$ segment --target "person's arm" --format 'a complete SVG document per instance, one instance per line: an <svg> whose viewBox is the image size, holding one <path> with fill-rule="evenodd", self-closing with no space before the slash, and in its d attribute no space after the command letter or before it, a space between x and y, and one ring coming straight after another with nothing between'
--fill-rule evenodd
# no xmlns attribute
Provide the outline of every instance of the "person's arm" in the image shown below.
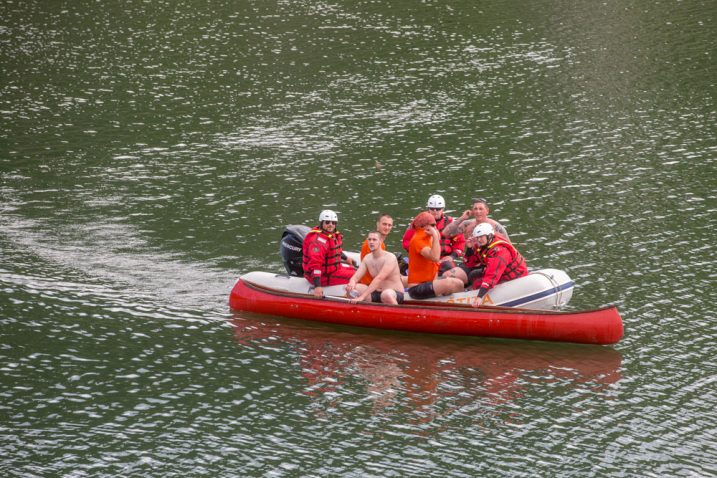
<svg viewBox="0 0 717 478"><path fill-rule="evenodd" d="M450 238L462 233L462 223L467 220L472 216L472 212L469 210L465 210L461 216L446 226L443 230L443 234L445 238Z"/></svg>
<svg viewBox="0 0 717 478"><path fill-rule="evenodd" d="M431 247L426 246L419 252L423 257L437 263L440 262L440 234L435 227L431 227L427 232L432 238L432 243Z"/></svg>
<svg viewBox="0 0 717 478"><path fill-rule="evenodd" d="M341 256L341 260L353 267L357 267L354 259L346 254L342 251Z"/></svg>
<svg viewBox="0 0 717 478"><path fill-rule="evenodd" d="M454 258L457 258L463 256L466 246L466 240L463 234L458 234L452 238L452 248L453 250L451 254Z"/></svg>
<svg viewBox="0 0 717 478"><path fill-rule="evenodd" d="M464 238L468 238L472 237L472 232L478 222L474 219L470 219L465 221L461 224L461 231L464 236Z"/></svg>
<svg viewBox="0 0 717 478"><path fill-rule="evenodd" d="M358 268L349 281L345 287L347 297L350 297L350 292L354 290L357 284L365 274L367 270L366 265L366 261L362 261Z"/></svg>
<svg viewBox="0 0 717 478"><path fill-rule="evenodd" d="M478 297L482 299L487 293L491 289L499 282L510 260L510 254L505 248L498 245L494 247L486 261L486 267L478 291Z"/></svg>
<svg viewBox="0 0 717 478"><path fill-rule="evenodd" d="M502 236L510 242L511 242L508 235L507 231L503 225L497 222L495 222L494 226L495 232Z"/></svg>
<svg viewBox="0 0 717 478"><path fill-rule="evenodd" d="M312 241L307 249L305 253L307 260L305 271L310 278L309 282L314 286L313 295L317 297L323 297L323 289L321 286L321 280L326 254L325 247L318 241L312 239Z"/></svg>

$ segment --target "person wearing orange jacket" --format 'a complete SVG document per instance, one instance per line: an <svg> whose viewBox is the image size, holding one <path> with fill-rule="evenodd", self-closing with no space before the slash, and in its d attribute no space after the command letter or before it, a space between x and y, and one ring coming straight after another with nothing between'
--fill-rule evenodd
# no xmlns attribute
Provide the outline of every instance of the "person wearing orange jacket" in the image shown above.
<svg viewBox="0 0 717 478"><path fill-rule="evenodd" d="M323 297L323 287L333 285L347 284L355 272L352 259L344 254L342 248L342 235L337 229L338 218L336 213L331 210L323 210L319 216L320 225L308 231L303 243L303 266L304 276L314 287L313 295L317 297Z"/></svg>
<svg viewBox="0 0 717 478"><path fill-rule="evenodd" d="M376 223L376 231L380 233L381 239L380 246L382 250L386 250L385 243L386 238L393 228L393 217L386 213L381 213L378 217ZM361 260L371 252L368 244L368 240L364 240L361 250L360 255ZM370 285L373 278L369 272L367 271L359 282L365 285Z"/></svg>
<svg viewBox="0 0 717 478"><path fill-rule="evenodd" d="M478 307L487 293L497 284L528 275L528 269L524 258L508 240L497 234L491 223L479 223L473 230L470 251L464 261L464 266L468 269L468 274L462 271L466 277L465 281L471 280L473 290L478 289L478 300L473 303L473 307ZM482 267L482 274L472 275L473 270L480 272Z"/></svg>
<svg viewBox="0 0 717 478"><path fill-rule="evenodd" d="M436 227L436 221L433 215L425 211L418 214L410 224L415 230L409 246L409 255L407 284L409 293L413 299L425 299L460 292L464 289L463 282L456 278L445 278L437 279L440 260L440 233Z"/></svg>
<svg viewBox="0 0 717 478"><path fill-rule="evenodd" d="M427 202L428 213L435 219L436 224L435 226L438 231L440 236L439 241L441 259L440 270L441 273L455 266L454 261L465 253L465 236L461 233L454 234L449 237L444 234L444 229L453 223L454 219L444 214L445 206L445 199L440 195L435 194L430 196ZM404 250L409 251L410 242L416 231L410 224L403 236L402 243Z"/></svg>

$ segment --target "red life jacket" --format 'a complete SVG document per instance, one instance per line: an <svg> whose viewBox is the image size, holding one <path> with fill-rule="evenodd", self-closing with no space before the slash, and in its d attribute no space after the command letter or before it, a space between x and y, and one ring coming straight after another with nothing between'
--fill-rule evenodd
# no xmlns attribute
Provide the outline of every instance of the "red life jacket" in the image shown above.
<svg viewBox="0 0 717 478"><path fill-rule="evenodd" d="M496 284L524 276L528 274L527 266L523 257L515 248L512 244L500 236L496 235L491 243L480 249L481 260L486 266L481 285L481 287L493 288Z"/></svg>
<svg viewBox="0 0 717 478"><path fill-rule="evenodd" d="M469 247L467 249L463 259L463 264L467 267L473 268L482 265L481 258L476 249Z"/></svg>
<svg viewBox="0 0 717 478"><path fill-rule="evenodd" d="M338 270L341 264L342 246L342 235L339 231L329 234L325 233L320 227L315 227L306 234L303 244L303 265L304 277L312 283L314 278L323 276L327 277Z"/></svg>
<svg viewBox="0 0 717 478"><path fill-rule="evenodd" d="M493 287L497 284L524 276L528 274L526 262L522 256L509 241L495 233L493 240L488 244L477 251L473 251L468 258L465 263L469 267L475 267L481 265L485 265L485 270L483 276L477 280L473 287L489 289Z"/></svg>
<svg viewBox="0 0 717 478"><path fill-rule="evenodd" d="M445 215L443 215L441 219L436 222L436 226L437 230L441 233L440 238L440 256L443 257L451 254L453 250L453 243L452 239L444 237L443 233L443 229L449 224L453 222L453 218Z"/></svg>

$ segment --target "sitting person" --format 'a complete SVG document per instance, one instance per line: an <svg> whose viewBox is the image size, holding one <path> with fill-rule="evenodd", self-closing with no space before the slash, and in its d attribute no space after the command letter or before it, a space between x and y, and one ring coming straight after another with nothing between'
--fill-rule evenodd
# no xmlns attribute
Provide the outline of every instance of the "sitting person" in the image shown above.
<svg viewBox="0 0 717 478"><path fill-rule="evenodd" d="M474 198L472 208L463 212L461 216L447 226L443 231L443 235L450 237L463 233L465 238L469 238L473 229L477 224L489 222L493 227L495 232L509 242L510 240L505 227L498 222L488 217L490 210L486 200L482 198Z"/></svg>
<svg viewBox="0 0 717 478"><path fill-rule="evenodd" d="M342 252L342 235L337 229L337 214L331 210L323 210L319 217L320 224L308 232L303 243L303 266L304 276L314 287L314 296L323 297L323 286L347 284L355 271L353 267L353 260ZM349 263L343 263L342 259Z"/></svg>
<svg viewBox="0 0 717 478"><path fill-rule="evenodd" d="M473 229L472 238L469 242L470 248L464 261L464 268L456 268L448 272L453 272L452 278L459 278L465 283L471 283L471 289L478 289L478 300L473 303L473 307L478 307L487 293L497 284L528 275L528 270L525 260L513 245L495 232L492 225L488 223L480 223Z"/></svg>
<svg viewBox="0 0 717 478"><path fill-rule="evenodd" d="M462 256L465 250L465 239L463 233L455 232L450 236L443 234L444 228L446 228L454 222L453 218L444 214L445 205L445 201L443 197L439 195L433 195L429 197L427 204L428 213L433 217L436 223L436 227L440 235L439 241L440 245L441 267L441 272L449 269L455 266L454 260ZM403 236L402 243L404 250L409 251L410 242L416 231L410 224Z"/></svg>
<svg viewBox="0 0 717 478"><path fill-rule="evenodd" d="M388 213L383 213L378 216L376 223L376 231L378 231L381 237L381 249L385 250L385 239L391 231L393 227L393 219ZM361 260L371 252L368 244L368 240L365 240L362 245L360 256ZM360 280L361 284L369 285L373 277L370 272L366 272Z"/></svg>
<svg viewBox="0 0 717 478"><path fill-rule="evenodd" d="M375 302L380 302L388 304L400 304L404 301L403 286L397 260L394 254L388 252L381 248L382 243L381 234L377 231L370 231L366 240L371 253L363 258L358 269L353 275L346 286L346 292L352 303L356 303L360 301ZM372 279L368 286L359 282L367 274L371 274Z"/></svg>
<svg viewBox="0 0 717 478"><path fill-rule="evenodd" d="M416 232L410 240L407 284L409 293L413 299L423 299L460 292L464 290L463 282L456 278L443 278L437 279L437 274L441 257L440 233L436 227L436 221L433 215L425 211L418 214L411 223Z"/></svg>

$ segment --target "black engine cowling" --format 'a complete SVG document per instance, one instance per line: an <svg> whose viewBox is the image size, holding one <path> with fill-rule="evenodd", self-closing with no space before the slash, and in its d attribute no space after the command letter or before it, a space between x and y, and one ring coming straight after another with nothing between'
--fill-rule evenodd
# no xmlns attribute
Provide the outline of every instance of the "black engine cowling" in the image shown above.
<svg viewBox="0 0 717 478"><path fill-rule="evenodd" d="M287 225L282 234L279 251L283 261L286 270L289 275L303 277L303 242L305 237L310 230L310 227L302 225Z"/></svg>

